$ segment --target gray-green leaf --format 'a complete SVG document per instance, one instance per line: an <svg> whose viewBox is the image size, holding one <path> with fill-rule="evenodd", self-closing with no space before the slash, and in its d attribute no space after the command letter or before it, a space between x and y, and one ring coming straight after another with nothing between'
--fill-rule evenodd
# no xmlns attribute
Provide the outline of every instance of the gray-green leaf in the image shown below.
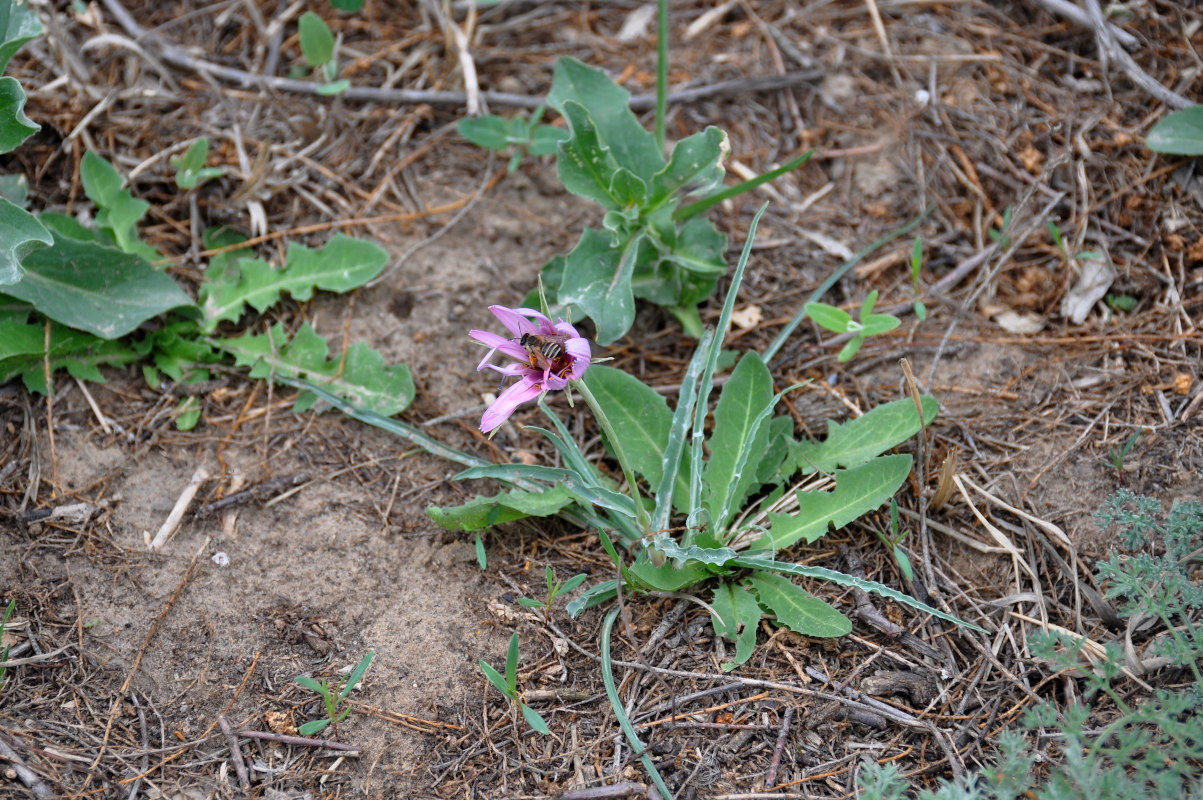
<svg viewBox="0 0 1203 800"><path fill-rule="evenodd" d="M761 604L775 615L779 623L800 634L821 638L831 638L845 635L852 631L852 623L844 615L822 600L814 596L785 577L769 572L756 572L748 579Z"/></svg>

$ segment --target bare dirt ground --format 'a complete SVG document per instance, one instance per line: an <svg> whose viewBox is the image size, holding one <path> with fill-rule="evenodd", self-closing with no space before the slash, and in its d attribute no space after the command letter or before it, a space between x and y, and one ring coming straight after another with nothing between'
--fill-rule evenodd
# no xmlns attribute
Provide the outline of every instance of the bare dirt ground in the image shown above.
<svg viewBox="0 0 1203 800"><path fill-rule="evenodd" d="M1142 137L1168 109L1099 55L1093 33L1027 2L672 2L672 86L805 72L786 89L735 92L672 104L669 137L678 139L713 123L729 132L732 168L762 172L812 147L818 154L803 168L718 210L718 223L738 249L758 203L772 198L738 304L761 311L761 323L728 337L727 347L762 348L844 257L933 207L921 225L924 288L966 268L926 298L929 316L869 342L855 361L839 366L828 336L804 325L771 365L778 386L819 378L788 406L805 434L903 395L899 356L943 405L919 476L898 497L905 512L934 491L945 460L977 485L934 512L922 547L939 578L930 589L955 613L992 631L989 638L942 630L897 607L883 610L927 644L919 650L859 622L849 638L814 642L765 626L752 661L729 676L703 610L670 598L631 599L632 627L615 644L615 657L678 672L620 668L618 678L659 766L678 797L848 797L862 759L893 760L920 786L991 762L995 737L1033 700L1060 696L1025 646L1038 617L1104 642L1114 638L1096 607L1075 601L1112 541L1096 532L1090 514L1120 485L1163 499L1203 498L1199 318L1203 310L1203 198L1193 162L1149 154ZM597 666L597 613L545 625L511 603L516 594L538 596L545 564L562 575L610 569L594 535L554 522L503 526L487 535L488 570L478 569L470 539L435 528L425 506L463 501L475 487L447 482L458 468L335 413L293 415L288 388L271 389L232 370L205 394L202 423L187 435L172 428L173 394L151 392L133 368L86 386L59 376L52 405L12 384L0 389L0 594L18 601L12 640L37 661L11 670L0 701L0 739L52 795L79 797L548 797L573 788L645 780L608 709ZM108 3L35 5L46 29L8 67L31 94L27 114L45 127L1 166L28 175L37 207L85 212L77 165L88 147L116 163L153 207L142 236L181 258L175 274L186 283L200 265L195 232L215 223L251 231L249 201L266 209L269 258L285 236L319 245L335 227L387 246L397 268L382 285L242 320L248 331L309 320L320 333L364 341L413 368L419 397L403 417L453 445L495 460L551 457L539 437L511 426L489 442L476 431L482 398L496 383L476 373L467 330L491 327L488 304L517 305L548 256L568 250L593 211L558 188L551 165L529 160L513 175L453 132L464 105L433 95L403 103L317 97L208 74L164 58L165 45L249 74L284 76L299 59L295 18L313 9L343 38L344 74L356 86L462 91L464 78L449 35L425 4L369 2L353 16L316 3L137 4L126 8L151 34L136 43ZM555 57L570 54L605 70L635 94L654 91L654 25L619 38L640 3L504 3L471 16L454 3L483 88L538 99L548 91ZM1114 22L1137 38L1134 59L1154 80L1199 102L1203 17L1191 4L1140 0ZM377 654L340 734L352 752L225 736L221 728L282 732L320 712L295 675L334 676L372 649ZM669 316L649 307L608 355L655 386L678 382L692 345ZM1079 279L1044 227L1054 219L1073 251L1099 250L1116 270L1110 293L1136 298L1133 310L1111 314L1101 301L1076 325L1062 304ZM850 305L877 288L883 305L910 304L909 236L873 252L825 299ZM279 478L297 485L207 517L190 517L162 553L148 554L142 532L156 531L199 465L209 472L197 505ZM511 631L522 634L521 686L551 721L552 737L520 736L476 662L500 663ZM792 554L796 560L848 570L844 544L878 581L903 584L872 531L887 524L874 516ZM884 670L904 670L931 683L933 692L883 698L924 721L913 728L829 699ZM167 150L202 134L230 173L189 196L172 185ZM34 521L32 512L85 501L94 509L85 519ZM1037 567L1021 574L982 519ZM1142 428L1121 474L1103 460ZM821 584L811 588L851 615L855 599ZM15 774L0 775L0 795L31 796ZM241 789L232 747L246 759L249 784ZM578 411L568 413L583 442L594 438ZM1010 207L1007 242L991 243ZM644 646L666 618L659 645Z"/></svg>

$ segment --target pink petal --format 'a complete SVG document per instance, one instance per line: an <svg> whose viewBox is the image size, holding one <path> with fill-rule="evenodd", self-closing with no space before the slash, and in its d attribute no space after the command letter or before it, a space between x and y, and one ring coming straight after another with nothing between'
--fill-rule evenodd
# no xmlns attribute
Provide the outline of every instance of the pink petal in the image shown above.
<svg viewBox="0 0 1203 800"><path fill-rule="evenodd" d="M537 329L523 314L528 309L511 309L498 305L493 305L488 308L506 328L515 336L519 336L523 333L536 333Z"/></svg>
<svg viewBox="0 0 1203 800"><path fill-rule="evenodd" d="M537 310L528 308L518 308L513 311L526 317L532 317L540 323L536 326L541 333L551 333L553 329L550 319Z"/></svg>
<svg viewBox="0 0 1203 800"><path fill-rule="evenodd" d="M559 318L553 326L557 334L569 337L571 339L576 339L581 338L580 335L575 327Z"/></svg>
<svg viewBox="0 0 1203 800"><path fill-rule="evenodd" d="M518 406L542 394L543 388L539 382L524 378L523 380L510 386L488 407L482 417L480 431L487 433L498 427L514 413Z"/></svg>

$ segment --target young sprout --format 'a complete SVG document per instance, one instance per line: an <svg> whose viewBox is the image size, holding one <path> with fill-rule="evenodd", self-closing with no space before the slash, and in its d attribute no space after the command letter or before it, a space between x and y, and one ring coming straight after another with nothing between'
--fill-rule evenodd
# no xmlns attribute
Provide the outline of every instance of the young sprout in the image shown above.
<svg viewBox="0 0 1203 800"><path fill-rule="evenodd" d="M842 363L851 359L858 351L866 338L884 333L898 327L902 323L898 318L888 314L874 314L872 310L879 293L874 289L866 297L862 304L858 320L854 320L849 313L839 308L821 303L807 303L805 307L807 315L818 325L835 333L848 333L854 336L839 353L838 360Z"/></svg>
<svg viewBox="0 0 1203 800"><path fill-rule="evenodd" d="M529 598L519 598L517 602L526 608L542 609L545 621L549 621L552 607L555 599L561 594L565 594L572 591L581 585L587 577L584 573L578 574L562 582L556 581L554 571L551 566L546 566L546 572L547 592L545 601L541 601Z"/></svg>
<svg viewBox="0 0 1203 800"><path fill-rule="evenodd" d="M519 640L517 632L512 635L508 648L504 676L484 660L480 660L479 664L482 671L490 683L514 703L520 710L529 727L542 734L547 735L551 732L542 717L525 703L517 689L517 671Z"/></svg>
<svg viewBox="0 0 1203 800"><path fill-rule="evenodd" d="M335 681L331 683L325 678L318 682L306 676L299 676L294 679L296 683L319 694L323 698L326 714L326 719L312 720L301 725L298 730L301 735L310 736L320 731L329 725L333 727L336 740L338 736L337 723L348 717L352 706L346 702L350 693L363 677L374 655L374 651L369 651L361 660L347 678L345 684Z"/></svg>

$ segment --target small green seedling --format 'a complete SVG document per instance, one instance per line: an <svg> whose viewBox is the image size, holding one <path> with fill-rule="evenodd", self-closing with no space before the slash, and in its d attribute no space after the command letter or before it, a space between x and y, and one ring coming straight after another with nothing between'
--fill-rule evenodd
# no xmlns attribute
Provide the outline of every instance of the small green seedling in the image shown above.
<svg viewBox="0 0 1203 800"><path fill-rule="evenodd" d="M551 567L547 565L546 570L547 593L546 600L542 601L529 598L519 598L517 602L524 607L536 609L542 609L545 621L549 621L553 602L561 594L565 594L574 590L584 582L587 576L583 573L574 576L563 582L556 581L554 571Z"/></svg>
<svg viewBox="0 0 1203 800"><path fill-rule="evenodd" d="M174 157L170 159L170 164L176 171L175 181L178 187L185 190L192 189L207 180L222 176L224 169L217 167L204 167L209 151L209 142L207 138L202 137L195 140L189 147L183 157Z"/></svg>
<svg viewBox="0 0 1203 800"><path fill-rule="evenodd" d="M840 363L846 362L855 356L866 338L884 333L898 327L901 323L898 318L888 314L874 314L872 310L879 293L874 289L866 297L862 304L858 320L853 320L850 314L837 307L815 302L806 304L806 313L819 326L838 334L846 333L853 334L853 338L841 350L838 357Z"/></svg>
<svg viewBox="0 0 1203 800"><path fill-rule="evenodd" d="M15 600L11 600L5 610L2 618L0 618L0 643L3 639L4 629L15 609ZM6 667L2 664L7 661L12 646L4 646L2 652L0 652L0 687L4 686L3 685L6 673Z"/></svg>
<svg viewBox="0 0 1203 800"><path fill-rule="evenodd" d="M1120 447L1113 447L1108 449L1108 457L1103 461L1117 471L1122 479L1126 457L1141 434L1143 429L1137 428L1130 438Z"/></svg>
<svg viewBox="0 0 1203 800"><path fill-rule="evenodd" d="M350 80L336 80L338 72L335 37L323 20L313 12L307 12L298 19L300 44L306 64L312 69L325 81L316 91L322 95L335 95L341 93L350 87Z"/></svg>
<svg viewBox="0 0 1203 800"><path fill-rule="evenodd" d="M539 157L555 155L558 143L570 137L567 130L540 123L546 106L540 104L528 120L522 116L516 116L508 120L496 115L485 115L480 117L460 119L456 130L466 139L477 146L498 151L513 150L506 171L513 173L527 155Z"/></svg>
<svg viewBox="0 0 1203 800"><path fill-rule="evenodd" d="M900 531L897 500L892 498L890 519L891 525L891 535L887 536L879 531L874 531L878 537L892 552L902 574L909 581L913 581L913 569L907 554L900 546L907 535L907 531Z"/></svg>
<svg viewBox="0 0 1203 800"><path fill-rule="evenodd" d="M1137 298L1131 295L1125 294L1116 294L1108 293L1105 298L1105 302L1112 311L1121 312L1130 312L1135 308L1138 302Z"/></svg>
<svg viewBox="0 0 1203 800"><path fill-rule="evenodd" d="M1054 221L1049 220L1046 226L1057 248L1061 253L1066 263L1075 260L1102 260L1102 255L1095 251L1082 251L1075 254L1071 254L1068 247L1065 243L1058 225Z"/></svg>
<svg viewBox="0 0 1203 800"><path fill-rule="evenodd" d="M551 732L542 717L525 703L517 689L517 671L519 639L516 631L512 636L508 647L504 677L493 667L482 659L479 663L480 668L490 683L512 701L521 711L523 717L531 728L545 736Z"/></svg>
<svg viewBox="0 0 1203 800"><path fill-rule="evenodd" d="M997 229L993 227L988 229L987 234L990 239L998 244L1001 249L1005 250L1009 248L1010 242L1009 236L1012 220L1012 206L1009 205L1004 209L1001 227Z"/></svg>
<svg viewBox="0 0 1203 800"><path fill-rule="evenodd" d="M911 260L912 283L914 298L913 309L920 322L925 321L927 313L925 305L919 298L919 280L923 257L923 248L921 236L916 236L913 242Z"/></svg>
<svg viewBox="0 0 1203 800"><path fill-rule="evenodd" d="M319 682L305 676L299 676L294 679L296 683L321 695L325 706L326 718L307 722L300 726L298 730L301 735L310 736L322 730L329 725L333 727L336 739L338 735L337 723L348 717L352 707L346 701L350 693L363 677L374 655L374 651L369 651L361 660L347 678L344 685L336 681L331 685L325 677Z"/></svg>

